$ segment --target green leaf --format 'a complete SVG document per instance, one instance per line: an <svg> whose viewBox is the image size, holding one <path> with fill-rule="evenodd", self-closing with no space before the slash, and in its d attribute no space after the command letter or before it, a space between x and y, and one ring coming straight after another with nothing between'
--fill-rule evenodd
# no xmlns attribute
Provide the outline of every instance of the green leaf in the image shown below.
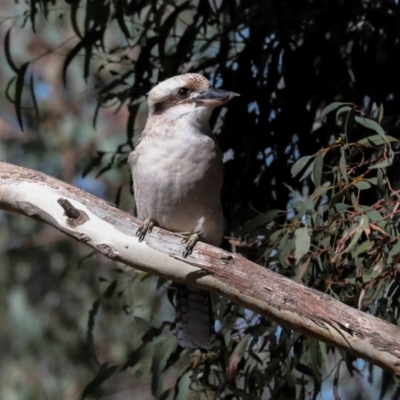
<svg viewBox="0 0 400 400"><path fill-rule="evenodd" d="M97 364L100 365L96 355L94 344L93 334L93 330L95 325L95 319L98 312L100 303L97 299L93 304L91 309L89 313L88 324L87 333L86 337L88 345Z"/></svg>
<svg viewBox="0 0 400 400"><path fill-rule="evenodd" d="M355 248L354 252L353 250L352 253L353 257L355 257L367 251L371 248L373 247L373 243L372 243L368 240L365 241Z"/></svg>
<svg viewBox="0 0 400 400"><path fill-rule="evenodd" d="M384 107L382 103L381 103L379 112L378 123L380 124L383 118L384 112Z"/></svg>
<svg viewBox="0 0 400 400"><path fill-rule="evenodd" d="M314 376L318 382L322 382L322 375L319 361L318 356L318 351L319 347L317 339L309 338L309 345L311 364L313 372L314 372Z"/></svg>
<svg viewBox="0 0 400 400"><path fill-rule="evenodd" d="M131 146L129 147L133 148L134 126L134 125L139 108L141 103L138 103L134 104L129 104L128 108L129 112L128 122L127 123L127 143Z"/></svg>
<svg viewBox="0 0 400 400"><path fill-rule="evenodd" d="M13 76L15 77L11 78L7 84L5 91L5 96L10 103L14 104L15 102L12 96L13 95L10 95L11 88L13 84L17 77L18 76Z"/></svg>
<svg viewBox="0 0 400 400"><path fill-rule="evenodd" d="M384 193L385 187L384 185L383 172L382 170L378 168L377 171L377 185L380 192L380 193Z"/></svg>
<svg viewBox="0 0 400 400"><path fill-rule="evenodd" d="M236 346L232 354L236 354L240 356L240 358L242 358L246 351L248 346L249 341L252 337L252 334L248 333L242 338Z"/></svg>
<svg viewBox="0 0 400 400"><path fill-rule="evenodd" d="M339 169L342 175L342 176L346 182L349 182L349 180L347 172L347 167L346 158L343 152L342 154L339 163Z"/></svg>
<svg viewBox="0 0 400 400"><path fill-rule="evenodd" d="M327 375L330 371L330 364L328 358L326 344L320 341L318 341L320 349L320 353L322 357L325 367L325 368Z"/></svg>
<svg viewBox="0 0 400 400"><path fill-rule="evenodd" d="M373 135L362 139L357 142L358 143L362 145L367 147L378 146L392 142L398 142L398 140L392 136L388 135L388 136L383 137L379 135Z"/></svg>
<svg viewBox="0 0 400 400"><path fill-rule="evenodd" d="M362 234L368 225L369 221L369 218L365 214L360 217L358 225L355 231L349 244L348 245L341 253L342 254L349 252L354 248Z"/></svg>
<svg viewBox="0 0 400 400"><path fill-rule="evenodd" d="M323 159L325 154L324 152L320 152L315 158L314 164L313 167L313 175L312 175L315 186L318 187L321 185L321 179L323 167Z"/></svg>
<svg viewBox="0 0 400 400"><path fill-rule="evenodd" d="M98 114L102 105L100 99L97 103L96 108L93 115L93 121L92 125L94 130L96 130L97 126L96 125Z"/></svg>
<svg viewBox="0 0 400 400"><path fill-rule="evenodd" d="M351 103L334 102L325 107L321 114L321 119L329 113L336 109L345 105L349 104Z"/></svg>
<svg viewBox="0 0 400 400"><path fill-rule="evenodd" d="M335 373L333 383L333 392L334 400L341 400L341 398L339 394L339 384L340 368L342 360L338 363Z"/></svg>
<svg viewBox="0 0 400 400"><path fill-rule="evenodd" d="M370 183L371 185L376 186L377 186L377 178L375 177L371 177L373 178L366 179L364 180Z"/></svg>
<svg viewBox="0 0 400 400"><path fill-rule="evenodd" d="M342 113L346 112L349 112L354 108L350 106L345 106L343 107L342 107L337 111L336 115L336 119L337 121L339 117Z"/></svg>
<svg viewBox="0 0 400 400"><path fill-rule="evenodd" d="M295 367L296 371L297 370L301 373L305 375L309 376L313 378L315 378L315 377L314 373L312 369L306 365L301 363L297 364Z"/></svg>
<svg viewBox="0 0 400 400"><path fill-rule="evenodd" d="M83 38L83 37L78 26L77 19L77 14L79 7L79 0L74 0L76 1L71 1L70 5L71 9L71 13L70 15L71 21L71 25L76 35L81 39Z"/></svg>
<svg viewBox="0 0 400 400"><path fill-rule="evenodd" d="M391 166L393 162L390 160L384 160L379 163L374 165L371 165L368 169L385 168Z"/></svg>
<svg viewBox="0 0 400 400"><path fill-rule="evenodd" d="M247 222L242 226L240 230L241 234L254 233L258 227L262 226L268 223L280 215L284 215L285 211L281 210L273 209L275 210L271 210L264 214L262 214L254 218Z"/></svg>
<svg viewBox="0 0 400 400"><path fill-rule="evenodd" d="M72 60L76 57L80 50L82 50L85 46L85 39L80 40L77 45L73 48L71 50L66 57L63 66L62 73L62 77L64 85L65 87L66 85L66 77L67 69Z"/></svg>
<svg viewBox="0 0 400 400"><path fill-rule="evenodd" d="M164 339L156 349L153 358L151 368L152 379L151 380L151 389L153 396L157 399L161 396L163 384L163 373L168 359L170 355L175 349L177 345L177 341L176 337L172 335L167 335Z"/></svg>
<svg viewBox="0 0 400 400"><path fill-rule="evenodd" d="M30 84L29 84L32 100L35 112L35 116L38 124L40 123L39 112L38 106L35 93L34 86L33 71L30 76Z"/></svg>
<svg viewBox="0 0 400 400"><path fill-rule="evenodd" d="M33 32L36 33L35 21L35 17L38 11L39 5L40 0L32 0L30 1L31 5L30 10L29 16L30 14L30 19ZM46 16L46 5L44 5L45 7L45 18Z"/></svg>
<svg viewBox="0 0 400 400"><path fill-rule="evenodd" d="M129 355L127 362L124 365L121 370L123 371L127 369L129 367L133 367L139 362L148 358L154 354L155 349L156 345L160 342L162 338L161 337L157 337L151 341L146 342L139 346L139 348Z"/></svg>
<svg viewBox="0 0 400 400"><path fill-rule="evenodd" d="M389 160L385 160L369 167L368 168L370 169L385 168L391 165L392 163L393 162Z"/></svg>
<svg viewBox="0 0 400 400"><path fill-rule="evenodd" d="M379 135L383 137L385 137L385 133L382 127L376 122L372 120L365 117L361 117L357 116L355 118L356 122L365 127L369 129L375 130L375 132Z"/></svg>
<svg viewBox="0 0 400 400"><path fill-rule="evenodd" d="M378 268L376 269L372 269L369 273L363 274L362 279L363 279L363 283L367 283L375 279L381 274L381 270Z"/></svg>
<svg viewBox="0 0 400 400"><path fill-rule="evenodd" d="M29 66L29 62L26 62L26 63L22 65L20 69L18 71L17 80L16 78L15 99L15 106L18 122L20 127L22 131L24 130L23 126L22 111L22 103L21 105L24 85L24 80L26 71Z"/></svg>
<svg viewBox="0 0 400 400"><path fill-rule="evenodd" d="M369 210L371 211L366 212L367 215L371 221L375 223L381 221L383 217L378 211L374 210Z"/></svg>
<svg viewBox="0 0 400 400"><path fill-rule="evenodd" d="M134 373L135 377L140 378L144 375L149 373L150 371L150 366L148 365L142 365L136 369Z"/></svg>
<svg viewBox="0 0 400 400"><path fill-rule="evenodd" d="M136 323L142 328L146 331L150 329L152 326L148 321L143 318L136 316L133 317Z"/></svg>
<svg viewBox="0 0 400 400"><path fill-rule="evenodd" d="M369 182L365 181L361 181L357 182L354 186L355 186L360 190L365 190L371 188L371 184Z"/></svg>
<svg viewBox="0 0 400 400"><path fill-rule="evenodd" d="M336 193L331 199L328 206L330 209L334 206L335 206L338 201L343 200L344 194L345 196L344 191L339 191L341 192Z"/></svg>
<svg viewBox="0 0 400 400"><path fill-rule="evenodd" d="M158 44L159 54L159 58L162 63L165 59L165 47L167 39L170 35L170 32L176 23L178 18L179 14L186 9L190 8L190 1L187 2L175 7L174 11L169 14L164 23L159 30L159 39Z"/></svg>
<svg viewBox="0 0 400 400"><path fill-rule="evenodd" d="M351 206L347 204L339 203L334 205L334 208L336 211L337 212L347 211Z"/></svg>
<svg viewBox="0 0 400 400"><path fill-rule="evenodd" d="M103 295L104 295L105 298L111 298L114 293L117 286L117 281L115 280L113 280L109 285L106 290L105 290Z"/></svg>
<svg viewBox="0 0 400 400"><path fill-rule="evenodd" d="M172 392L172 388L168 388L170 389L165 390L159 398L159 400L166 400L168 399L171 392Z"/></svg>
<svg viewBox="0 0 400 400"><path fill-rule="evenodd" d="M354 127L355 115L355 111L354 106L348 113L345 124L345 132L347 140L348 143L349 139L349 137L351 141L352 134Z"/></svg>
<svg viewBox="0 0 400 400"><path fill-rule="evenodd" d="M288 240L288 235L285 235L281 240L279 244L278 249L281 251L278 251L278 255L279 261L284 268L291 265L289 264L287 259L287 255L292 254L292 253L294 249L294 243L292 240Z"/></svg>
<svg viewBox="0 0 400 400"><path fill-rule="evenodd" d="M177 382L175 386L175 393L174 400L185 400L189 399L190 389L191 380L193 372L191 369L189 369L182 375L181 375Z"/></svg>
<svg viewBox="0 0 400 400"><path fill-rule="evenodd" d="M296 163L292 166L291 171L292 177L295 177L305 166L313 156L304 156L297 160Z"/></svg>
<svg viewBox="0 0 400 400"><path fill-rule="evenodd" d="M293 218L290 220L294 220L293 221L302 219L306 212L307 212L307 208L306 203L302 202L304 201L300 201L293 204L293 207L297 212Z"/></svg>
<svg viewBox="0 0 400 400"><path fill-rule="evenodd" d="M308 253L310 246L311 240L309 235L308 228L304 227L305 228L298 228L295 232L295 257L297 263L304 255Z"/></svg>
<svg viewBox="0 0 400 400"><path fill-rule="evenodd" d="M282 235L283 235L286 230L284 229L278 229L280 230L276 230L273 234L270 235L269 239L271 243L273 243L277 241L278 239L280 240Z"/></svg>
<svg viewBox="0 0 400 400"><path fill-rule="evenodd" d="M116 4L116 9L117 7L115 14L114 14L120 28L126 39L130 39L131 37L131 35L127 26L125 22L123 10L123 7L120 6L118 2Z"/></svg>
<svg viewBox="0 0 400 400"><path fill-rule="evenodd" d="M309 165L301 177L300 180L301 181L307 177L313 170L315 160L313 160Z"/></svg>
<svg viewBox="0 0 400 400"><path fill-rule="evenodd" d="M393 262L393 257L397 256L400 252L400 240L397 240L395 244L393 246L389 252L388 257L387 263L390 264Z"/></svg>
<svg viewBox="0 0 400 400"><path fill-rule="evenodd" d="M103 383L116 373L118 370L118 366L114 366L108 367L108 363L106 362L106 363L102 364L97 374L94 378L84 389L80 398L81 400L85 399L88 395L93 394L98 390L102 383Z"/></svg>
<svg viewBox="0 0 400 400"><path fill-rule="evenodd" d="M378 109L377 106L378 105L374 102L373 102L371 110L371 115L373 119L375 119L375 115Z"/></svg>
<svg viewBox="0 0 400 400"><path fill-rule="evenodd" d="M5 36L4 43L4 49L7 62L10 67L14 72L18 74L19 73L19 69L18 68L13 61L11 56L10 45L10 35L12 27L7 32Z"/></svg>

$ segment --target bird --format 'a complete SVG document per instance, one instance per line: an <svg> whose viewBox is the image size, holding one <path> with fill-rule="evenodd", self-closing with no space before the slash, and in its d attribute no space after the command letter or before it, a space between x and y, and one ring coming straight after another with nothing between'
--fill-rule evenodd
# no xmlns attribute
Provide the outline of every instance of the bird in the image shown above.
<svg viewBox="0 0 400 400"><path fill-rule="evenodd" d="M138 218L143 221L136 234L141 242L154 226L185 234L183 256L188 257L198 240L216 246L221 244L224 231L224 219L221 202L221 191L223 183L223 158L209 124L213 108L223 105L239 94L233 92L212 88L209 80L202 75L194 73L187 73L169 78L156 85L147 95L148 117L139 141L128 159L133 179L133 188ZM212 347L215 336L210 293L204 290L178 283L176 287L175 305L176 309L176 332L179 345L185 348L200 348L208 350Z"/></svg>

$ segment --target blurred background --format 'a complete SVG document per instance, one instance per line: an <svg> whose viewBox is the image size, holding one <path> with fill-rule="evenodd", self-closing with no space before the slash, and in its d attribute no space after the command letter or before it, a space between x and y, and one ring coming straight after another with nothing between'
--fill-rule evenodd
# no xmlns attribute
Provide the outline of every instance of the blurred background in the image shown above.
<svg viewBox="0 0 400 400"><path fill-rule="evenodd" d="M100 307L93 334L97 354L100 362L108 361L121 362L137 343L144 330L133 317L140 317L158 324L157 315L160 309L167 319L174 317L173 309L163 295L164 289L156 290L156 279L151 277L136 284L141 274L118 273L116 264L98 254L91 255L91 249L80 244L51 227L19 215L0 211L0 313L2 317L0 328L0 398L9 400L32 399L77 399L97 370L87 339L88 318L94 302L100 298ZM45 173L88 191L112 203L121 187L121 207L133 213L133 198L129 192L130 177L127 165L109 171L97 179L94 172L82 178L82 173L98 150L104 152L104 158L125 140L128 111L124 106L116 114L113 108L103 108L99 113L95 130L92 123L97 103L93 82L86 83L82 76L80 59L69 67L67 86L63 85L61 71L68 48L58 44L71 42L72 33L67 14L61 19L59 14L66 11L66 4L62 1L57 10L51 12L47 24L42 14L37 21L36 34L29 27L21 28L28 5L7 0L0 2L0 159ZM41 119L29 121L29 115L25 118L25 130L20 129L13 104L5 97L7 85L13 74L4 55L4 36L11 26L12 57L18 65L28 60L37 58L34 69L36 97ZM109 389L110 398L118 399L150 398L149 379L136 379L131 369L115 378ZM114 296L105 299L103 294L115 280L117 284ZM144 125L147 111L144 106L140 113ZM115 385L118 395L112 395Z"/></svg>

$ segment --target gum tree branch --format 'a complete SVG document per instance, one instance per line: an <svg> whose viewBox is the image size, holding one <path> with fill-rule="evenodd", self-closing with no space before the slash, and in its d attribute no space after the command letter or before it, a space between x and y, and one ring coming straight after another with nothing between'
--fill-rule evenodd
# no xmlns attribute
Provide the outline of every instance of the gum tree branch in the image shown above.
<svg viewBox="0 0 400 400"><path fill-rule="evenodd" d="M124 263L128 266L160 276L173 281L194 285L215 292L244 307L272 320L281 325L322 341L369 361L400 377L400 329L391 324L341 303L328 295L306 287L247 260L243 257L199 242L190 256L185 259L182 255L183 248L181 235L156 228L140 244L135 234L138 228L138 220L131 215L84 191L36 171L6 163L0 161L0 209L18 213L47 223L69 236L93 248L112 260Z"/></svg>

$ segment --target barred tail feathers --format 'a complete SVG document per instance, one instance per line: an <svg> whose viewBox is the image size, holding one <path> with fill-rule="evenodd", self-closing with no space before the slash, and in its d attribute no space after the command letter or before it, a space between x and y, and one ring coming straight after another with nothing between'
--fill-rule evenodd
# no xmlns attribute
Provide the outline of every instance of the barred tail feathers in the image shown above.
<svg viewBox="0 0 400 400"><path fill-rule="evenodd" d="M209 292L194 287L190 287L178 283L176 295L176 330L179 344L183 347L188 348L196 348L211 349L215 337L214 322L211 304L211 297Z"/></svg>

